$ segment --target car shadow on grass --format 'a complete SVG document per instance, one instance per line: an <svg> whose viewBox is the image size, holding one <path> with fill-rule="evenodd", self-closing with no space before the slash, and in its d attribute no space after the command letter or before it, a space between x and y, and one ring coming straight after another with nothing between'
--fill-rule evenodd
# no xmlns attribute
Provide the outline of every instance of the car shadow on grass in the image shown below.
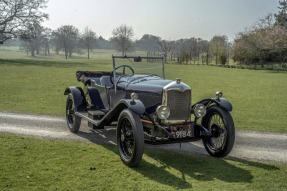
<svg viewBox="0 0 287 191"><path fill-rule="evenodd" d="M275 166L259 162L249 161L232 157L227 157L226 159L216 158L206 155L190 152L188 151L184 153L166 149L162 149L156 146L148 146L146 145L143 158L138 168L132 168L133 170L158 183L171 186L176 189L192 188L192 182L196 180L199 181L207 181L218 180L230 183L252 183L253 179L250 168L258 168L269 171L272 170L279 170ZM92 130L89 132L79 132L77 135L94 143L98 144L111 151L116 155L119 155L117 149L115 137L115 130Z"/></svg>

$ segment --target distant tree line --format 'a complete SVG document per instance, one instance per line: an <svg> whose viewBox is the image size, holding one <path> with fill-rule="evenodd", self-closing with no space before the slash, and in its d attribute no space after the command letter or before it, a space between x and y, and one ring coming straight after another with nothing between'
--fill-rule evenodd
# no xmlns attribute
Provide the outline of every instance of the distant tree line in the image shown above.
<svg viewBox="0 0 287 191"><path fill-rule="evenodd" d="M195 37L175 40L165 40L157 36L150 34L145 34L138 40L134 40L134 32L132 27L125 24L120 25L111 31L112 37L109 39L105 39L101 36L98 37L94 31L87 26L82 32L74 26L70 25L65 25L53 30L42 26L41 22L48 18L47 14L41 12L40 10L46 6L47 0L0 0L0 43L15 45L20 42L25 51L32 56L42 53L49 55L52 51L58 54L63 52L66 59L70 58L74 54L87 54L87 58L90 59L90 52L96 49L111 49L119 51L123 56L130 52L138 50L147 52L147 56L152 56L159 55L164 57L165 62L172 62L182 64L208 64L213 63L217 65L224 65L228 64L230 59L240 63L249 65L251 64L260 65L264 68L265 63L280 62L282 67L286 67L287 51L287 0L283 0L279 1L279 11L275 14L269 14L263 18L258 20L255 24L246 31L238 33L236 38L232 44L225 35L215 35L210 41Z"/></svg>
<svg viewBox="0 0 287 191"><path fill-rule="evenodd" d="M228 41L226 36L216 36L209 42L200 38L192 37L188 39L172 40L162 40L160 37L149 34L144 34L140 40L133 40L134 34L133 27L125 24L119 26L112 31L112 37L107 40L101 36L97 37L96 33L87 27L81 32L75 27L71 25L64 25L55 30L50 29L42 26L41 22L48 18L48 15L40 11L46 7L47 0L0 0L0 43L11 44L20 43L23 49L32 56L42 53L49 55L52 51L58 54L62 51L67 59L74 54L82 54L87 53L87 58L90 59L90 52L94 49L114 49L120 52L124 55L131 51L139 50L148 52L146 54L154 54L161 55L169 62L176 62L184 64L197 62L208 63L214 58L216 63L225 64L228 56ZM10 39L14 39L11 41L6 41Z"/></svg>
<svg viewBox="0 0 287 191"><path fill-rule="evenodd" d="M217 64L221 64L225 65L227 63L229 54L231 47L226 36L222 36L218 35L215 36L209 41L198 38L192 37L187 39L171 40L162 40L158 37L151 35L145 35L137 42L140 50L148 51L148 55L154 55L158 54L157 51L160 52L166 62L175 62L181 64L208 64L213 61ZM154 42L153 43L150 50L145 48L149 47L145 43L150 41ZM153 39L157 39L156 41Z"/></svg>

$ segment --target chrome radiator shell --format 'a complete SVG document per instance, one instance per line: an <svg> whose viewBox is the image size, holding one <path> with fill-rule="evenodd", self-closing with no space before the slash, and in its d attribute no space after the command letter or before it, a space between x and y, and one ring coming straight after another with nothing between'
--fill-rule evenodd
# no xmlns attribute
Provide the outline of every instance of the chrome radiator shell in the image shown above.
<svg viewBox="0 0 287 191"><path fill-rule="evenodd" d="M185 122L189 120L190 120L191 111L190 107L191 103L191 88L187 85L181 82L174 81L164 87L163 90L163 96L162 105L168 106L170 109L170 115L167 119L162 121L162 123L167 124L176 124Z"/></svg>

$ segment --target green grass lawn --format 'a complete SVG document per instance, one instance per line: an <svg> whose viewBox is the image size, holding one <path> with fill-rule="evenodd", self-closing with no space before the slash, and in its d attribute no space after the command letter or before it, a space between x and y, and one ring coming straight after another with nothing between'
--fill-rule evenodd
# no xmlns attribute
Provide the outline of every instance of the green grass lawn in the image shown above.
<svg viewBox="0 0 287 191"><path fill-rule="evenodd" d="M75 74L77 70L95 70L99 69L104 70L111 70L111 64L107 62L99 62L94 65L94 61L87 61L83 63L78 61L67 61L33 60L0 60L0 71L1 81L0 86L1 90L0 97L1 100L0 105L0 110L31 113L51 114L56 115L64 115L65 101L64 91L66 87L70 85L74 86L81 85L76 79Z"/></svg>
<svg viewBox="0 0 287 191"><path fill-rule="evenodd" d="M194 154L185 154L147 149L146 150L139 168L129 168L122 164L116 146L70 141L47 140L4 134L0 134L0 190L175 190L179 189L192 190L287 190L287 165L255 162L231 158L225 159L220 159ZM193 98L192 103L207 97L214 97L215 91L222 90L225 97L233 103L234 109L232 113L237 129L282 132L287 133L286 123L287 113L286 105L287 85L287 73L220 68L194 65L190 66L183 66L167 64L167 78L174 79L180 77L185 82L192 87ZM14 49L0 47L0 111L8 111L57 115L63 116L65 112L65 103L66 97L62 94L67 86L82 86L76 79L75 74L76 70L105 70L110 71L112 68L110 56L116 52L95 51L91 60L86 60L84 56L76 56L71 59L65 60L63 55L53 56L40 56L36 58L32 58Z"/></svg>
<svg viewBox="0 0 287 191"><path fill-rule="evenodd" d="M214 97L215 92L219 90L223 91L225 97L230 100L234 107L232 113L235 123L237 129L246 130L281 132L287 133L287 101L286 97L287 93L287 73L283 72L259 71L223 68L198 65L184 65L166 64L167 78L172 79L179 77L186 83L192 87L192 103L207 97ZM111 60L106 58L111 56L111 52L102 53L102 59L99 58L90 60L84 59L67 59L55 57L49 59L25 57L25 59L8 59L0 60L0 74L1 78L0 87L1 91L0 96L0 110L5 111L59 115L64 115L65 101L66 97L62 94L67 86L81 86L82 84L76 81L75 72L78 70L104 70L111 71L112 67ZM0 50L0 55L4 52Z"/></svg>
<svg viewBox="0 0 287 191"><path fill-rule="evenodd" d="M220 159L194 154L183 154L175 152L159 151L146 150L139 168L129 168L122 163L117 152L116 146L110 145L97 145L92 143L88 143L73 141L46 140L27 137L19 137L14 135L0 134L0 189L3 190L175 190L179 189L188 190L278 190L287 190L287 164L282 164L262 163L236 159Z"/></svg>
<svg viewBox="0 0 287 191"><path fill-rule="evenodd" d="M179 75L182 79L182 80L192 87L193 98L192 102L194 103L198 100L208 97L214 97L217 90L223 91L224 97L228 99L233 105L232 115L237 129L262 131L287 132L287 101L286 97L287 93L287 72L257 71L251 70L235 69L204 66L188 66L168 65L167 73L169 78L174 79Z"/></svg>

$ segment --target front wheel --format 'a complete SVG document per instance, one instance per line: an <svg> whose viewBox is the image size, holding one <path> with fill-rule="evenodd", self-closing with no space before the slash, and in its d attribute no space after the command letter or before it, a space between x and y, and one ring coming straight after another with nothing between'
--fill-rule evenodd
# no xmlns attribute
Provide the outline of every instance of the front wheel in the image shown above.
<svg viewBox="0 0 287 191"><path fill-rule="evenodd" d="M212 136L213 137L207 137L203 139L203 143L206 150L211 156L218 157L224 157L228 155L231 151L233 147L235 139L235 130L234 123L232 117L229 112L216 105L215 105L208 108L207 107L207 112L205 116L203 117L202 122L202 126L206 128L211 132Z"/></svg>
<svg viewBox="0 0 287 191"><path fill-rule="evenodd" d="M130 167L134 167L138 165L142 158L144 147L144 136L143 127L139 116L134 113L130 110L126 109L121 112L121 113L119 117L117 128L117 143L120 156L123 163Z"/></svg>

